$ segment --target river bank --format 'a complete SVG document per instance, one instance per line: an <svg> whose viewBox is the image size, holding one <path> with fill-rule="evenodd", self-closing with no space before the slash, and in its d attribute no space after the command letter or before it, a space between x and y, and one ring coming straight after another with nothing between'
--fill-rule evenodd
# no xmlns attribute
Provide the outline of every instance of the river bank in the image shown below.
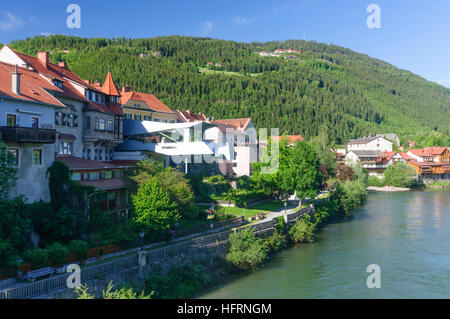
<svg viewBox="0 0 450 319"><path fill-rule="evenodd" d="M341 217L331 221L323 228L315 242L293 246L276 254L258 271L234 275L225 282L200 291L195 298L333 298L448 298L450 291L448 284L450 269L450 191L422 191L418 192L370 192L364 205L356 210L348 217ZM366 269L369 264L378 264L381 268L381 289L368 289L366 285L367 274Z"/></svg>
<svg viewBox="0 0 450 319"><path fill-rule="evenodd" d="M397 192L404 191L408 191L412 190L410 188L406 188L390 186L385 186L381 187L375 186L369 186L368 185L367 190L385 192Z"/></svg>

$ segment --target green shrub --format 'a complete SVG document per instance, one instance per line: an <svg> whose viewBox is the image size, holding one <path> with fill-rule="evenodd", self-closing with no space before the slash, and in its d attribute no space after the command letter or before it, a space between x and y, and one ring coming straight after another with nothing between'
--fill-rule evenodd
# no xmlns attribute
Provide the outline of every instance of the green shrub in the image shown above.
<svg viewBox="0 0 450 319"><path fill-rule="evenodd" d="M238 269L245 270L253 270L259 267L264 262L267 257L268 249L266 242L262 239L256 237L250 227L230 235L230 246L228 254L226 256L226 260Z"/></svg>
<svg viewBox="0 0 450 319"><path fill-rule="evenodd" d="M385 170L384 174L385 184L390 186L401 187L411 187L415 180L415 172L413 168L407 164L403 162L398 162L395 164L390 166Z"/></svg>
<svg viewBox="0 0 450 319"><path fill-rule="evenodd" d="M273 234L266 239L266 243L269 251L272 253L278 252L279 251L287 246L285 239L283 235L280 231L276 230Z"/></svg>
<svg viewBox="0 0 450 319"><path fill-rule="evenodd" d="M27 250L24 255L24 260L29 263L31 264L32 268L36 269L38 268L42 268L48 266L48 261L49 255L47 250L43 249L34 249L32 250Z"/></svg>
<svg viewBox="0 0 450 319"><path fill-rule="evenodd" d="M48 256L51 263L55 265L59 266L63 265L66 261L66 258L69 252L68 248L67 248L60 243L59 242L55 242L45 247L48 252Z"/></svg>
<svg viewBox="0 0 450 319"><path fill-rule="evenodd" d="M368 181L368 186L384 187L384 179L381 179L375 176L369 176Z"/></svg>
<svg viewBox="0 0 450 319"><path fill-rule="evenodd" d="M289 231L289 236L294 243L306 243L313 242L314 238L315 226L310 220L310 216L306 214L306 215L296 221Z"/></svg>
<svg viewBox="0 0 450 319"><path fill-rule="evenodd" d="M160 267L155 268L152 272L149 279L145 283L146 290L149 294L153 292L153 298L158 299L187 298L197 291L211 282L211 277L207 274L204 265L197 263L189 264L173 266L169 269L167 273L164 273Z"/></svg>
<svg viewBox="0 0 450 319"><path fill-rule="evenodd" d="M69 242L67 247L70 253L75 253L78 259L83 260L87 258L88 245L85 241L79 240L73 240Z"/></svg>
<svg viewBox="0 0 450 319"><path fill-rule="evenodd" d="M137 194L131 196L135 212L134 222L140 225L149 233L154 232L167 232L181 217L177 210L177 206L175 202L171 200L167 191L165 190L157 179L154 178L147 182L143 182L139 188Z"/></svg>
<svg viewBox="0 0 450 319"><path fill-rule="evenodd" d="M344 212L349 212L359 206L363 203L366 196L366 188L364 184L358 180L354 180L352 181L345 181L342 185L342 190L341 201Z"/></svg>

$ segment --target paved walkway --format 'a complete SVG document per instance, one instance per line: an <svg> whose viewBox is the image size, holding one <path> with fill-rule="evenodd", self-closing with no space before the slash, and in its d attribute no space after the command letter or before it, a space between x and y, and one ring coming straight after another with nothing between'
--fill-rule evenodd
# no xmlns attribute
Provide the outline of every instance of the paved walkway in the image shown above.
<svg viewBox="0 0 450 319"><path fill-rule="evenodd" d="M292 213L297 210L299 205L299 201L297 200L289 200L287 205L285 209L285 207L280 208L277 210L266 214L264 219L259 220L253 223L256 224L266 222L280 216L284 216L285 212L288 214Z"/></svg>

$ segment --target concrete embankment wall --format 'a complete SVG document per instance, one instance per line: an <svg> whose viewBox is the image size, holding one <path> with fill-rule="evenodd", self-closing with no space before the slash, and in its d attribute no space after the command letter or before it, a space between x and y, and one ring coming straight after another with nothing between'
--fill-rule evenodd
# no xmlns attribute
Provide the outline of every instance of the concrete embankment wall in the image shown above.
<svg viewBox="0 0 450 319"><path fill-rule="evenodd" d="M143 281L150 276L155 267L160 267L165 272L173 265L180 265L186 263L194 263L200 261L207 264L213 275L217 272L217 268L222 262L228 250L229 236L236 231L251 227L257 236L267 236L272 234L278 223L277 218L251 225L199 237L165 247L139 252L134 252L127 256L119 257L114 260L81 269L81 278L82 284L91 287L91 292L99 296L111 280L115 286L136 281ZM75 298L74 291L68 288L66 282L70 274L64 274L30 283L25 283L21 286L8 289L0 290L0 299L43 298ZM286 222L291 223L303 215L314 212L313 206L309 206L284 216Z"/></svg>

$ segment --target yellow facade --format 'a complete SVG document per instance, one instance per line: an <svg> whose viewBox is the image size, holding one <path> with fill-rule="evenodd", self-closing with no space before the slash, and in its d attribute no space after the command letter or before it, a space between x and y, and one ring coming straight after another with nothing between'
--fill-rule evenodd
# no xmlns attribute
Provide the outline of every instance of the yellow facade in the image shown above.
<svg viewBox="0 0 450 319"><path fill-rule="evenodd" d="M177 123L177 117L175 113L171 113L159 112L150 110L144 101L130 100L122 107L126 119L130 119L131 115L131 119L140 120L144 120L160 122L171 123Z"/></svg>

